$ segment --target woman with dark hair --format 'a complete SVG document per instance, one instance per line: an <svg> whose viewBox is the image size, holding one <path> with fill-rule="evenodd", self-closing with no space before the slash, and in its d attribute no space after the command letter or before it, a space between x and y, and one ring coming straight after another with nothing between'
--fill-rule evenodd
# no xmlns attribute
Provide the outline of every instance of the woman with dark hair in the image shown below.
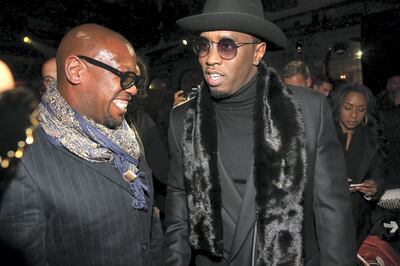
<svg viewBox="0 0 400 266"><path fill-rule="evenodd" d="M354 218L357 225L357 236L359 247L367 235L371 226L370 221L370 212L384 192L384 183L385 170L384 165L385 153L383 139L383 131L380 126L376 108L376 103L372 92L366 87L362 85L343 84L333 93L331 101L333 113L336 122L339 139L341 140L345 154L349 184L349 189L351 194Z"/></svg>

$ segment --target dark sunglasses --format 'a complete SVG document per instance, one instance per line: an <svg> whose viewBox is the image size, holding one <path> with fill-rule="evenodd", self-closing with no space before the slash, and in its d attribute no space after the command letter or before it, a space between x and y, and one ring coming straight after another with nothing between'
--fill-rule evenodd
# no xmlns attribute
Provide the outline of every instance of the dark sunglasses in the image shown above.
<svg viewBox="0 0 400 266"><path fill-rule="evenodd" d="M82 55L77 55L78 57L79 58L84 60L91 64L102 68L105 69L114 74L120 78L120 82L121 88L125 90L131 88L132 86L136 86L139 90L143 82L143 79L141 77L130 71L125 72L119 71L119 70L93 58Z"/></svg>
<svg viewBox="0 0 400 266"><path fill-rule="evenodd" d="M193 41L193 49L195 54L200 58L207 56L212 48L212 44L217 44L217 50L222 59L229 60L233 59L237 53L237 49L245 45L255 44L259 44L261 42L250 42L242 43L236 42L232 39L228 38L223 38L217 42L211 41L204 37L200 37Z"/></svg>

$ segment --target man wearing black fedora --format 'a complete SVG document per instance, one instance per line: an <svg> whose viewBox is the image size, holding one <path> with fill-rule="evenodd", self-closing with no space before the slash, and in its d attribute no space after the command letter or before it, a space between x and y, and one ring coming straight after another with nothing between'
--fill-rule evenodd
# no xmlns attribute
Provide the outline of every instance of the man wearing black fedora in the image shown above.
<svg viewBox="0 0 400 266"><path fill-rule="evenodd" d="M180 19L176 22L184 29L197 34L193 47L203 71L204 81L196 98L174 108L171 114L169 137L171 157L166 208L166 232L163 258L166 265L287 265L356 265L355 227L352 220L350 200L343 156L326 99L318 93L306 89L286 87L274 70L266 66L262 59L266 51L286 47L286 37L276 25L264 19L261 0L208 0L201 14Z"/></svg>

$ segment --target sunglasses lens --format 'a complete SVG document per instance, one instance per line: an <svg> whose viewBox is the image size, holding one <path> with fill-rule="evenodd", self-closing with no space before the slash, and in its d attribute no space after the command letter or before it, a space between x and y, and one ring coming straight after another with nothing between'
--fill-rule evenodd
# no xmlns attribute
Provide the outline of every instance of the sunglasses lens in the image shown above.
<svg viewBox="0 0 400 266"><path fill-rule="evenodd" d="M132 72L125 72L121 78L121 87L124 89L128 89L133 86L136 86L138 90L143 89L144 83L144 79L139 76L138 76Z"/></svg>
<svg viewBox="0 0 400 266"><path fill-rule="evenodd" d="M198 57L202 57L206 56L209 52L210 48L210 43L206 38L202 37L201 37L197 39L196 39L193 44L193 48L194 52Z"/></svg>
<svg viewBox="0 0 400 266"><path fill-rule="evenodd" d="M231 59L235 57L237 52L237 48L236 44L233 39L224 38L219 41L217 45L217 48L220 55L223 59L227 59L227 60Z"/></svg>
<svg viewBox="0 0 400 266"><path fill-rule="evenodd" d="M125 72L121 78L121 86L123 89L127 89L135 85L136 77L136 75L132 72Z"/></svg>

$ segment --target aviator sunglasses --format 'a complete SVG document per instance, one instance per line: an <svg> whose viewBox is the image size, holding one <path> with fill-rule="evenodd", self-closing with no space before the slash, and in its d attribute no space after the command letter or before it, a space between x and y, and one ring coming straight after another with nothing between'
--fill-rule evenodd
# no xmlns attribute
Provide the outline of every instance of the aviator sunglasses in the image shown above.
<svg viewBox="0 0 400 266"><path fill-rule="evenodd" d="M195 54L200 58L204 57L208 55L211 49L213 44L217 44L217 50L221 58L226 60L230 60L235 57L237 53L237 49L245 45L255 44L259 44L261 42L248 42L242 43L236 42L232 39L228 38L222 38L217 42L211 41L204 37L200 37L195 39L193 43L193 49Z"/></svg>
<svg viewBox="0 0 400 266"><path fill-rule="evenodd" d="M101 68L105 69L114 74L120 78L120 84L122 89L125 90L131 88L132 86L136 86L139 89L142 83L143 83L143 79L141 77L130 71L125 72L119 71L119 70L93 58L82 55L77 55L78 57L79 58L84 60L91 64Z"/></svg>

